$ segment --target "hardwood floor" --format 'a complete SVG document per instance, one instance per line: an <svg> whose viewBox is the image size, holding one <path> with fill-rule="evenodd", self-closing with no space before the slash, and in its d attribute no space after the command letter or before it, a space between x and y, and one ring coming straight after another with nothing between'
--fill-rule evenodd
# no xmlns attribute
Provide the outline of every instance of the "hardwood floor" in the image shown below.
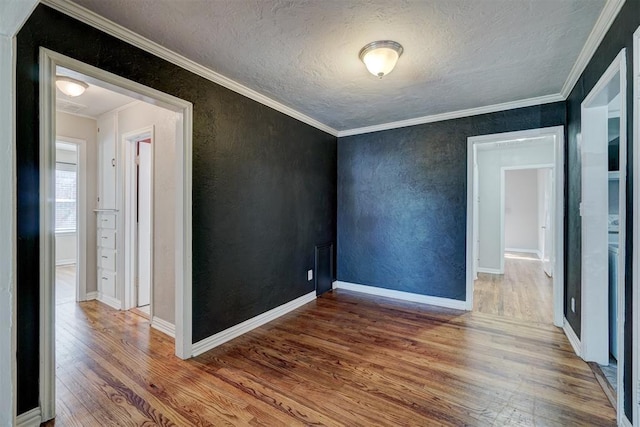
<svg viewBox="0 0 640 427"><path fill-rule="evenodd" d="M474 305L473 310L478 312L514 318L526 321L551 324L553 320L553 281L544 272L541 261L533 254L507 253L505 257L505 268L504 275L482 273L478 273L478 278L474 283Z"/></svg>
<svg viewBox="0 0 640 427"><path fill-rule="evenodd" d="M147 320L128 312L118 312L96 301L56 306L58 418L48 426L136 425L189 426L255 425L284 426L308 425L351 426L390 425L450 426L615 425L615 413L588 365L577 357L561 331L554 327L473 312L462 312L341 291L329 293L293 312L192 360L182 361L173 356L173 340L150 327Z"/></svg>
<svg viewBox="0 0 640 427"><path fill-rule="evenodd" d="M56 277L55 298L56 304L63 304L69 302L75 302L76 298L76 264L71 265L57 266L56 269Z"/></svg>

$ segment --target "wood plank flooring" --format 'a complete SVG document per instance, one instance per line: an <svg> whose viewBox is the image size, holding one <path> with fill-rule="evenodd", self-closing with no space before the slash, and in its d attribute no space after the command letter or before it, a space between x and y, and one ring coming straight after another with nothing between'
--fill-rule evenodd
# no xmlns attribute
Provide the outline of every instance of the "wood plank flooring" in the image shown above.
<svg viewBox="0 0 640 427"><path fill-rule="evenodd" d="M482 273L478 273L478 278L474 283L474 311L519 319L526 321L553 324L553 281L544 272L541 261L534 254L508 253L505 256L505 270L503 275Z"/></svg>
<svg viewBox="0 0 640 427"><path fill-rule="evenodd" d="M277 426L317 425L340 426L462 426L522 426L615 425L615 413L588 365L577 357L561 331L555 327L473 312L462 312L341 291L329 293L291 313L187 362L173 356L173 339L149 327L149 321L129 312L118 312L96 301L63 304L56 306L58 418L47 426L137 425L186 426L260 425Z"/></svg>

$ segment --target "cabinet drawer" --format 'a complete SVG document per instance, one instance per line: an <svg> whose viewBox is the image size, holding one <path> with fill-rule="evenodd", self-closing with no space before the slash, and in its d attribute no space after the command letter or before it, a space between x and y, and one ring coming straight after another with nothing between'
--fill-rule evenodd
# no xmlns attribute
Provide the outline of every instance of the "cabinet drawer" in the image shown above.
<svg viewBox="0 0 640 427"><path fill-rule="evenodd" d="M98 217L98 222L97 226L98 228L107 229L115 229L116 227L116 216L113 214L100 214Z"/></svg>
<svg viewBox="0 0 640 427"><path fill-rule="evenodd" d="M116 270L116 253L114 250L106 249L101 249L98 254L98 267L104 269L114 271Z"/></svg>
<svg viewBox="0 0 640 427"><path fill-rule="evenodd" d="M100 230L98 233L98 245L104 248L115 249L116 247L116 234L115 230Z"/></svg>
<svg viewBox="0 0 640 427"><path fill-rule="evenodd" d="M98 271L99 287L99 291L104 295L114 298L117 296L115 291L116 287L116 282L115 273L100 269Z"/></svg>

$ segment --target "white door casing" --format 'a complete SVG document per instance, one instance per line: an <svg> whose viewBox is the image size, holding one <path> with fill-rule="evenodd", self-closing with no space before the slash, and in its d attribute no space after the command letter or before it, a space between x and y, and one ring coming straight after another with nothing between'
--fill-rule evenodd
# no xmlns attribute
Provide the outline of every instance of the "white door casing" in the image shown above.
<svg viewBox="0 0 640 427"><path fill-rule="evenodd" d="M466 257L467 261L466 270L466 310L473 310L473 293L475 274L476 242L477 234L477 204L474 199L477 188L477 177L476 168L477 148L485 144L493 144L505 141L516 144L520 140L543 138L552 138L554 147L555 193L554 207L555 205L554 220L555 224L562 225L564 216L564 126L554 127L469 137L467 150L467 220ZM555 260L553 282L553 324L562 328L564 322L564 229L561 225L554 228L554 246Z"/></svg>
<svg viewBox="0 0 640 427"><path fill-rule="evenodd" d="M626 50L622 49L581 104L581 124L582 192L581 209L582 221L581 346L581 356L587 361L593 361L603 365L609 365L609 345L608 224L608 135L609 103L619 95L620 113L619 168L619 241L617 319L617 354L624 354L625 279L626 191L627 144L626 121ZM617 393L617 408L618 423L622 423L624 418L624 389L623 384L624 358L620 358L618 362Z"/></svg>
<svg viewBox="0 0 640 427"><path fill-rule="evenodd" d="M138 197L137 210L137 218L138 222L137 233L137 298L136 307L149 305L151 301L152 273L152 196L153 192L152 185L152 142L145 140L136 142L138 149L138 178L137 193Z"/></svg>
<svg viewBox="0 0 640 427"><path fill-rule="evenodd" d="M553 229L554 231L553 214L554 209L553 202L553 181L554 175L553 170L549 169L542 172L546 175L544 181L545 186L544 191L544 222L542 234L543 238L542 251L542 259L545 272L549 277L553 277L553 267L555 263L555 256L553 252Z"/></svg>
<svg viewBox="0 0 640 427"><path fill-rule="evenodd" d="M192 127L193 107L191 103L142 85L41 47L40 52L40 191L40 330L40 404L41 420L46 421L55 417L55 312L54 286L55 270L53 237L54 225L53 178L55 151L55 74L56 66L61 66L84 75L90 84L109 84L126 94L137 99L152 99L158 105L178 113L176 136L176 192L176 230L175 253L175 351L177 356L184 359L192 357L192 268L191 264L192 218Z"/></svg>

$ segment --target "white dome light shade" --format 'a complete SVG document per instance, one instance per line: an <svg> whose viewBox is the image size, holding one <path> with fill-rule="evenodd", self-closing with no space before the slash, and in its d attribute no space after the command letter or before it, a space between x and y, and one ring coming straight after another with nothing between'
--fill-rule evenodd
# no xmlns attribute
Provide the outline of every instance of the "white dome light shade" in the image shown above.
<svg viewBox="0 0 640 427"><path fill-rule="evenodd" d="M388 40L383 41L377 41L369 43L361 49L359 56L371 74L381 78L391 72L394 68L399 58L403 52L403 48L399 43Z"/></svg>
<svg viewBox="0 0 640 427"><path fill-rule="evenodd" d="M76 97L82 95L89 86L87 83L65 76L56 76L56 85L61 92L70 97Z"/></svg>

